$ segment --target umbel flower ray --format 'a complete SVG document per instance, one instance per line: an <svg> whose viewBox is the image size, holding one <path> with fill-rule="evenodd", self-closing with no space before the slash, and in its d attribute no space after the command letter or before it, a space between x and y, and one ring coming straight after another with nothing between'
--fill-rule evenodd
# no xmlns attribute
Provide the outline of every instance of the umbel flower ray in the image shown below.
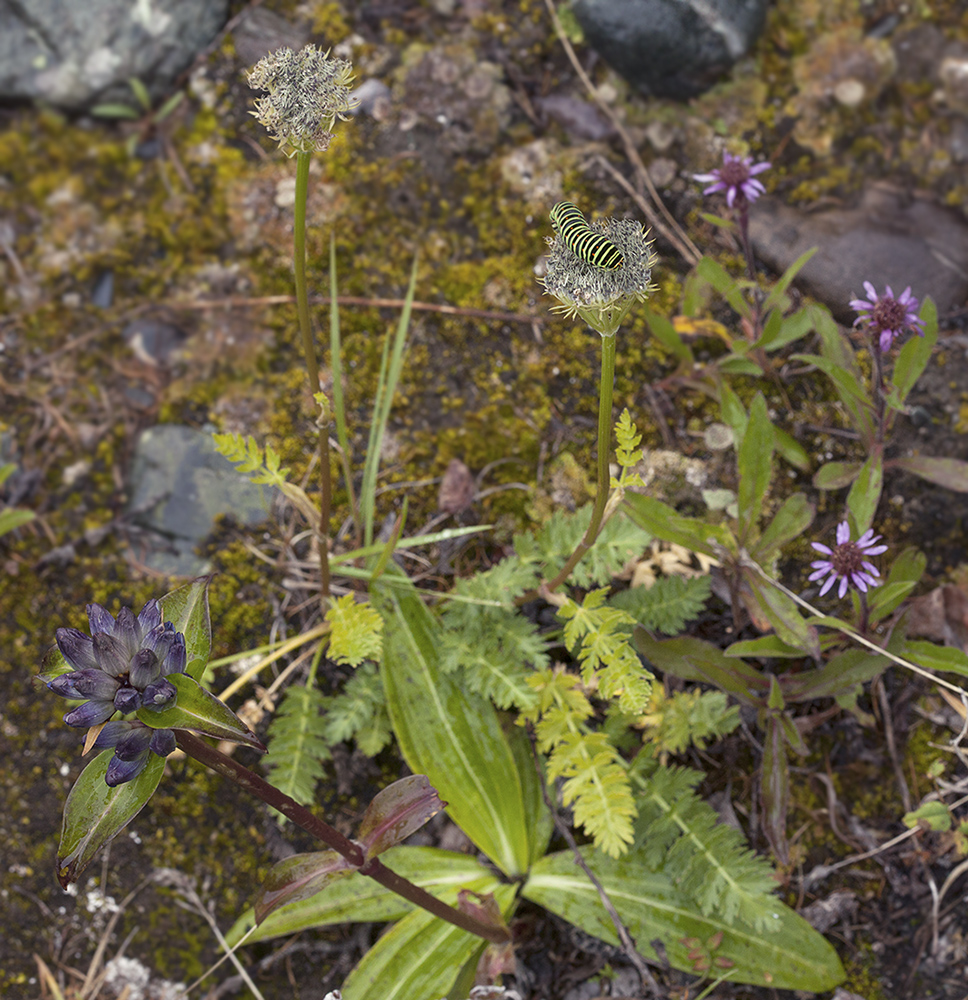
<svg viewBox="0 0 968 1000"><path fill-rule="evenodd" d="M329 54L310 44L296 52L287 47L279 49L262 58L249 73L247 78L250 88L267 91L266 96L256 99L253 114L290 157L298 152L325 151L329 146L336 120L346 120L346 115L355 105L350 89L353 78L352 64L344 59L329 59Z"/></svg>
<svg viewBox="0 0 968 1000"><path fill-rule="evenodd" d="M93 745L97 749L115 748L115 753L107 768L106 783L111 787L134 779L145 769L150 751L163 758L175 749L176 738L173 730L152 728L135 719L123 718L142 708L150 712L161 712L175 705L178 691L167 677L186 670L186 638L169 622L163 622L159 602L150 600L136 617L130 608L122 608L116 618L98 603L86 606L91 634L72 628L58 628L55 633L57 647L72 670L45 682L50 690L62 697L84 701L64 715L65 724L79 728L100 727ZM118 712L122 719L111 719Z"/></svg>
<svg viewBox="0 0 968 1000"><path fill-rule="evenodd" d="M603 235L617 247L623 257L621 265L612 269L606 269L580 258L559 235L548 239L550 249L545 277L541 280L546 292L559 300L551 309L570 318L578 316L604 337L614 335L625 316L635 303L645 301L655 288L650 281L656 258L646 232L637 221L606 218L589 223L592 230Z"/></svg>

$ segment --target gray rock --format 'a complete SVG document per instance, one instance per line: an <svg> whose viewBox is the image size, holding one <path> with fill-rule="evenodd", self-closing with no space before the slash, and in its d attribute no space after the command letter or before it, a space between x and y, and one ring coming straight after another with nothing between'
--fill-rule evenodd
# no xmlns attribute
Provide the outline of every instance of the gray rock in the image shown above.
<svg viewBox="0 0 968 1000"><path fill-rule="evenodd" d="M153 0L149 3L113 0L0 0L0 100L40 100L71 110L83 110L102 100L134 102L127 80L137 76L156 99L167 91L176 77L214 37L227 20L228 0Z"/></svg>
<svg viewBox="0 0 968 1000"><path fill-rule="evenodd" d="M618 72L637 88L649 94L684 99L703 92L748 51L764 25L767 0L575 0L572 8L589 44Z"/></svg>
<svg viewBox="0 0 968 1000"><path fill-rule="evenodd" d="M267 519L275 491L254 484L236 471L233 465L215 451L210 434L179 425L160 425L142 432L138 442L132 468L130 509L133 522L147 529L149 551L134 553L137 560L158 572L175 576L198 576L208 571L208 564L193 551L212 531L217 516L226 513L245 526L255 526Z"/></svg>
<svg viewBox="0 0 968 1000"><path fill-rule="evenodd" d="M872 184L864 193L858 207L807 214L770 197L760 198L750 211L750 232L756 256L778 274L810 247L820 248L800 273L797 286L827 305L839 321L851 323L856 316L849 306L850 299L864 296L863 281L870 281L880 293L887 284L899 295L909 284L919 301L930 295L942 316L968 298L968 222L959 214L923 198L910 198L884 184Z"/></svg>

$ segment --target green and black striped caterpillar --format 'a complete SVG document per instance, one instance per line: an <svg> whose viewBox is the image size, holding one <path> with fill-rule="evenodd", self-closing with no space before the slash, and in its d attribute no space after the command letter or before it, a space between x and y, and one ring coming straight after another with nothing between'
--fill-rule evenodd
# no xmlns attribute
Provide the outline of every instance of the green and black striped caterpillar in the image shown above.
<svg viewBox="0 0 968 1000"><path fill-rule="evenodd" d="M573 251L578 258L597 267L607 270L613 270L622 265L624 257L617 246L603 235L594 232L588 225L582 213L573 203L565 201L554 205L550 211L550 220L563 243Z"/></svg>

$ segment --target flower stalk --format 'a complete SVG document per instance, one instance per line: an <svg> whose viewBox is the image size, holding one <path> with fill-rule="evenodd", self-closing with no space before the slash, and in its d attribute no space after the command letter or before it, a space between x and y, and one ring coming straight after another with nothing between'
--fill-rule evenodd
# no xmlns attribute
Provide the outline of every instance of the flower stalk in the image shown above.
<svg viewBox="0 0 968 1000"><path fill-rule="evenodd" d="M177 745L188 755L279 811L294 823L343 856L362 874L372 878L384 887L451 924L493 943L504 944L510 939L506 929L484 923L448 905L408 880L389 869L376 858L366 859L362 848L251 770L185 730L177 730Z"/></svg>

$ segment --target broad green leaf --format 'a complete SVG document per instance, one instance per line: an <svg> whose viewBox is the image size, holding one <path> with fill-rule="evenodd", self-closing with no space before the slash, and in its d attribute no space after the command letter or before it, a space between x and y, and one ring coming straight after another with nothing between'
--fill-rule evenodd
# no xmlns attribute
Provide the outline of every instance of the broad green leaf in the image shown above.
<svg viewBox="0 0 968 1000"><path fill-rule="evenodd" d="M816 513L815 508L807 499L804 493L796 493L787 498L781 506L752 549L752 556L768 565L783 546L801 534L812 522Z"/></svg>
<svg viewBox="0 0 968 1000"><path fill-rule="evenodd" d="M774 439L773 427L768 414L765 397L758 392L751 405L747 429L737 453L739 532L740 541L744 543L760 518L763 503L771 480Z"/></svg>
<svg viewBox="0 0 968 1000"><path fill-rule="evenodd" d="M776 335L768 339L765 332L756 345L770 351L774 351L800 339L813 329L812 315L806 309L802 309L782 319ZM777 309L773 314L779 314Z"/></svg>
<svg viewBox="0 0 968 1000"><path fill-rule="evenodd" d="M554 820L546 805L542 791L543 767L540 776L536 766L531 744L522 727L514 726L509 728L507 736L521 783L528 828L535 831L531 841L531 855L528 862L532 863L545 854L554 828Z"/></svg>
<svg viewBox="0 0 968 1000"><path fill-rule="evenodd" d="M734 353L718 361L716 366L721 373L736 375L744 375L759 376L763 374L763 370L761 366L755 362L747 358Z"/></svg>
<svg viewBox="0 0 968 1000"><path fill-rule="evenodd" d="M112 788L105 783L105 775L115 750L109 749L102 752L86 766L70 791L65 807L57 863L57 877L63 888L76 881L103 846L137 815L155 791L164 771L165 759L150 752L147 766L137 778Z"/></svg>
<svg viewBox="0 0 968 1000"><path fill-rule="evenodd" d="M510 877L527 870L535 830L528 825L521 782L511 750L492 703L466 690L454 676L440 672L437 652L441 626L414 592L380 585L388 619L381 673L390 717L402 754L413 772L426 775L448 806L448 813L478 847Z"/></svg>
<svg viewBox="0 0 968 1000"><path fill-rule="evenodd" d="M885 583L870 590L868 594L868 609L870 622L875 623L881 620L897 608L915 586L915 581L908 580Z"/></svg>
<svg viewBox="0 0 968 1000"><path fill-rule="evenodd" d="M469 959L484 948L485 942L481 938L441 920L422 910L414 910L381 936L345 981L340 991L344 1000L435 1000L446 995ZM517 889L511 885L496 885L493 891L502 912L508 912L513 904Z"/></svg>
<svg viewBox="0 0 968 1000"><path fill-rule="evenodd" d="M3 535L33 520L36 516L34 512L29 510L13 508L0 511L0 535Z"/></svg>
<svg viewBox="0 0 968 1000"><path fill-rule="evenodd" d="M90 112L94 117L113 118L120 118L132 120L137 120L142 117L140 112L136 109L129 106L118 103L104 103L93 106Z"/></svg>
<svg viewBox="0 0 968 1000"><path fill-rule="evenodd" d="M650 497L631 493L626 495L625 502L631 520L640 527L652 533L655 537L677 543L692 551L715 557L719 555L717 545L733 550L737 547L735 540L726 525L714 525L700 519L681 516L669 505Z"/></svg>
<svg viewBox="0 0 968 1000"><path fill-rule="evenodd" d="M789 861L786 821L789 796L789 769L783 725L781 719L783 713L771 711L766 716L760 783L761 814L763 831L777 859L784 865Z"/></svg>
<svg viewBox="0 0 968 1000"><path fill-rule="evenodd" d="M903 405L906 398L925 370L938 336L937 311L933 301L926 299L921 309L921 317L924 322L924 336L912 336L900 350L892 374L892 381L897 390L899 404Z"/></svg>
<svg viewBox="0 0 968 1000"><path fill-rule="evenodd" d="M964 676L968 676L968 655L962 650L953 646L941 646L933 642L922 640L907 640L901 649L900 655L920 666L928 669L951 672Z"/></svg>
<svg viewBox="0 0 968 1000"><path fill-rule="evenodd" d="M948 808L943 802L934 800L928 802L911 812L906 813L902 818L904 825L910 829L922 822L926 823L928 828L934 831L942 832L950 830L952 825L952 817Z"/></svg>
<svg viewBox="0 0 968 1000"><path fill-rule="evenodd" d="M239 718L224 703L185 674L171 674L166 677L176 688L178 693L175 705L161 712L154 712L142 707L136 713L139 720L153 729L186 729L203 735L244 744L258 750L264 751L265 747Z"/></svg>
<svg viewBox="0 0 968 1000"><path fill-rule="evenodd" d="M723 421L732 429L736 446L741 446L749 420L746 410L738 396L728 383L723 381L719 388L719 399L722 417Z"/></svg>
<svg viewBox="0 0 968 1000"><path fill-rule="evenodd" d="M253 942L280 936L287 936L310 928L350 922L381 922L397 919L414 909L413 904L368 877L355 872L312 897L290 904L270 914L247 940ZM454 904L459 889L468 888L480 892L491 892L498 883L493 871L472 856L428 847L396 847L385 852L381 858L386 867L436 896ZM254 910L248 908L226 935L229 945L235 945L255 924Z"/></svg>
<svg viewBox="0 0 968 1000"><path fill-rule="evenodd" d="M586 859L643 954L661 963L663 957L652 949L651 942L659 940L672 966L687 972L695 971L684 939L696 938L704 942L721 933L723 938L715 954L735 963L724 975L728 981L818 992L833 989L845 976L834 948L804 920L777 900L775 915L779 926L775 931L760 933L739 923L729 924L716 916L703 917L696 904L677 889L671 877L650 870L636 853L614 860L589 852ZM615 946L619 944L615 930L595 888L576 865L570 850L545 857L536 863L522 891L524 896L594 936Z"/></svg>
<svg viewBox="0 0 968 1000"><path fill-rule="evenodd" d="M862 463L856 462L828 462L818 469L813 478L813 484L815 488L825 490L838 489L849 485L855 481L862 467Z"/></svg>
<svg viewBox="0 0 968 1000"><path fill-rule="evenodd" d="M835 362L825 357L809 354L796 354L791 356L791 360L797 360L816 366L832 380L843 402L851 408L859 404L869 408L871 404L863 387L858 378L854 374Z"/></svg>
<svg viewBox="0 0 968 1000"><path fill-rule="evenodd" d="M950 458L940 458L924 456L913 456L891 459L888 465L914 474L928 481L958 492L968 492L968 462Z"/></svg>
<svg viewBox="0 0 968 1000"><path fill-rule="evenodd" d="M734 657L782 658L801 659L806 655L801 647L785 644L776 634L768 634L752 640L740 641L732 644L723 651L725 656Z"/></svg>
<svg viewBox="0 0 968 1000"><path fill-rule="evenodd" d="M848 495L847 506L854 519L854 525L859 537L871 527L880 499L883 487L883 455L879 446L864 463Z"/></svg>
<svg viewBox="0 0 968 1000"><path fill-rule="evenodd" d="M211 627L207 592L211 576L197 578L186 585L170 592L160 599L159 604L162 608L163 620L172 622L176 631L183 633L185 637L187 658L185 673L196 681L200 681L211 652Z"/></svg>
<svg viewBox="0 0 968 1000"><path fill-rule="evenodd" d="M787 703L803 702L826 697L840 697L856 686L879 676L891 663L885 656L854 648L833 656L820 670L789 672L779 678Z"/></svg>
<svg viewBox="0 0 968 1000"><path fill-rule="evenodd" d="M706 682L732 695L744 704L762 706L769 687L768 677L740 659L727 657L718 647L707 641L690 637L682 637L665 640L654 640L643 628L637 627L632 630L635 646L648 662L664 672L685 680Z"/></svg>
<svg viewBox="0 0 968 1000"><path fill-rule="evenodd" d="M379 792L369 804L357 832L356 838L364 847L367 860L374 857L399 844L427 822L443 808L443 804L425 775L411 775L398 780Z"/></svg>
<svg viewBox="0 0 968 1000"><path fill-rule="evenodd" d="M782 641L792 646L799 645L806 654L819 657L820 651L817 633L803 618L795 601L781 590L761 578L759 574L744 568L742 572L744 587L741 594L751 611L758 611L758 616L769 621Z"/></svg>

